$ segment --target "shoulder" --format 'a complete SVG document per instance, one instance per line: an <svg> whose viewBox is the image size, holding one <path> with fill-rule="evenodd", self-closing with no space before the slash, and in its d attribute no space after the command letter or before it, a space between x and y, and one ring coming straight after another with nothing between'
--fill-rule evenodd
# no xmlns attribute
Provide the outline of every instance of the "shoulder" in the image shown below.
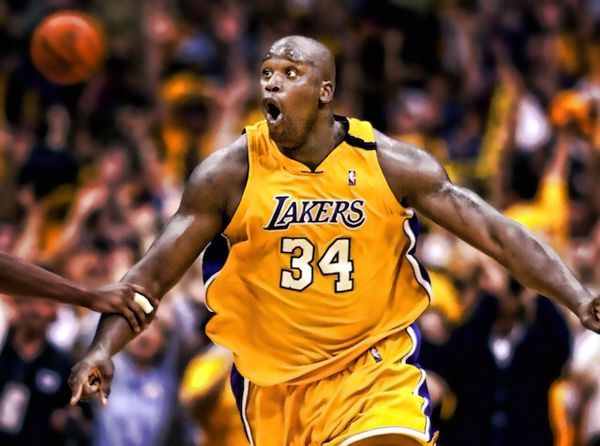
<svg viewBox="0 0 600 446"><path fill-rule="evenodd" d="M378 158L383 167L403 173L411 174L424 175L439 172L442 167L431 155L424 150L415 146L394 139L374 129L374 137L377 144L377 148Z"/></svg>
<svg viewBox="0 0 600 446"><path fill-rule="evenodd" d="M231 144L225 147L216 150L200 163L194 170L187 185L193 187L207 181L209 182L230 180L241 175L245 175L248 168L247 147L247 136L244 134Z"/></svg>
<svg viewBox="0 0 600 446"><path fill-rule="evenodd" d="M436 159L424 150L412 145L398 141L374 129L374 136L377 146L377 157L385 177L395 194L401 199L411 195L417 191L431 190L440 187L449 180L444 169Z"/></svg>
<svg viewBox="0 0 600 446"><path fill-rule="evenodd" d="M210 197L211 201L222 201L226 203L230 196L235 195L244 187L248 172L247 136L243 134L231 144L213 152L194 169L186 185L183 198L197 203Z"/></svg>

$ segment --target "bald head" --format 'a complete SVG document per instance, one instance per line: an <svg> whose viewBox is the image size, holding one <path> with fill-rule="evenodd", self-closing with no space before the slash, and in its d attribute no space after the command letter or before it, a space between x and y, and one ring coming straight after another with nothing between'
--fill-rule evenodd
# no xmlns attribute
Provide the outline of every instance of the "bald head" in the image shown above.
<svg viewBox="0 0 600 446"><path fill-rule="evenodd" d="M283 57L299 63L307 63L313 65L321 74L323 81L329 81L335 87L335 63L334 58L330 50L323 44L311 38L296 35L287 36L276 41L271 47L264 58L267 59L274 57Z"/></svg>

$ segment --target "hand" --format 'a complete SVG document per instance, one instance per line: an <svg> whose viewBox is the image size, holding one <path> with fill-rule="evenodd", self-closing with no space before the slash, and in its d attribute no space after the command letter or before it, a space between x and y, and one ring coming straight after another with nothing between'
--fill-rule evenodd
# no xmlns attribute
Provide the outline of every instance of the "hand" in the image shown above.
<svg viewBox="0 0 600 446"><path fill-rule="evenodd" d="M158 300L150 296L146 291L125 283L117 283L117 284L104 287L92 292L88 307L92 310L102 313L119 313L125 317L134 331L138 333L150 323L154 316L159 304ZM134 301L134 296L136 291L144 295L155 310L148 314Z"/></svg>
<svg viewBox="0 0 600 446"><path fill-rule="evenodd" d="M80 361L72 368L68 382L72 390L71 405L75 405L80 401L86 401L93 395L97 393L99 394L101 405L106 406L108 402L108 397L110 393L110 386L114 371L114 366L111 358L109 354L102 350L92 350Z"/></svg>
<svg viewBox="0 0 600 446"><path fill-rule="evenodd" d="M581 305L579 309L579 315L582 325L588 329L600 334L600 296L596 296L596 297Z"/></svg>

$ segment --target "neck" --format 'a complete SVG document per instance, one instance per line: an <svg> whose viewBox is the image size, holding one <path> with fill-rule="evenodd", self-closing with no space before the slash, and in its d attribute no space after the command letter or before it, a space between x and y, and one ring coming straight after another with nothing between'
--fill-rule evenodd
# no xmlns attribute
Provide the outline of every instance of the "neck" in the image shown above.
<svg viewBox="0 0 600 446"><path fill-rule="evenodd" d="M324 111L322 116L319 116L312 127L308 131L307 138L301 145L292 148L280 147L280 150L287 156L300 162L313 170L326 158L329 153L343 141L345 134L342 124L335 120L332 111Z"/></svg>

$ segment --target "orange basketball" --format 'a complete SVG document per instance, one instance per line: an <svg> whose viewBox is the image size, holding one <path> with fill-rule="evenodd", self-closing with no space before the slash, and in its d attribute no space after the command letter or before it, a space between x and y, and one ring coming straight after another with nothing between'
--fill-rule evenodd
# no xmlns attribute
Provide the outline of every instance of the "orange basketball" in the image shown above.
<svg viewBox="0 0 600 446"><path fill-rule="evenodd" d="M99 68L103 60L104 52L104 41L101 29L93 19L82 13L71 11L61 11L53 14L45 18L34 30L30 49L33 62L36 68L48 79L59 84L70 84L83 81Z"/></svg>

